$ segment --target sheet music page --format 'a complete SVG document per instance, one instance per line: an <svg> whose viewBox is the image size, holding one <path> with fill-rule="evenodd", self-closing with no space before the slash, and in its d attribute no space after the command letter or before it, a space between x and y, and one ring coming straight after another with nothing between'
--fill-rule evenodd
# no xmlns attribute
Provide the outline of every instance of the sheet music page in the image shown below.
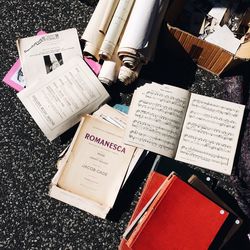
<svg viewBox="0 0 250 250"><path fill-rule="evenodd" d="M71 154L58 182L58 186L66 190L78 195L96 202L101 205L105 205L111 208L114 203L121 186L134 152L135 148L124 144L123 141L123 136L124 130L93 116L86 116L83 122L74 145L71 151Z"/></svg>
<svg viewBox="0 0 250 250"><path fill-rule="evenodd" d="M49 140L52 140L80 121L82 115L93 112L110 97L98 79L81 57L74 57L70 62L66 63L51 73L38 80L38 83L18 93L18 96L28 111Z"/></svg>
<svg viewBox="0 0 250 250"><path fill-rule="evenodd" d="M244 105L234 103L197 94L191 94L190 101L185 120L177 152L176 159L181 161L226 174L231 174L238 139L242 121L244 110Z"/></svg>
<svg viewBox="0 0 250 250"><path fill-rule="evenodd" d="M155 83L147 84L137 89L133 97L129 112L128 122L124 139L125 139L125 143L163 155L170 157L174 157L176 152L177 147L189 99L189 91L169 85L162 85Z"/></svg>

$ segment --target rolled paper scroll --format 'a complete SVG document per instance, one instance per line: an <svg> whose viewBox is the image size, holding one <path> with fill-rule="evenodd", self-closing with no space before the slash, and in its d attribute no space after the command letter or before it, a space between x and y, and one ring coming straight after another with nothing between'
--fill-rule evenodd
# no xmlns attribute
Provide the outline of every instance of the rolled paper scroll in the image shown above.
<svg viewBox="0 0 250 250"><path fill-rule="evenodd" d="M103 31L104 30L100 30L101 25L103 28L103 23L104 21L108 22L108 19L106 19L107 15L109 15L112 17L112 8L110 8L111 2L115 2L118 0L99 0L99 1L86 28L81 38L82 39L86 41L85 47L83 51L84 54L89 54L93 56L98 60L99 60L99 51L105 35ZM107 9L111 11L110 13L107 13ZM104 17L103 13L105 13Z"/></svg>
<svg viewBox="0 0 250 250"><path fill-rule="evenodd" d="M140 63L146 64L153 56L160 28L166 11L168 6L168 0L136 0L129 19L120 44L118 51L119 56L122 61L123 65L131 69L136 69Z"/></svg>
<svg viewBox="0 0 250 250"><path fill-rule="evenodd" d="M121 66L120 71L118 77L118 79L126 85L128 85L132 83L138 78L142 65L143 64L139 64L136 69L131 69L125 66Z"/></svg>
<svg viewBox="0 0 250 250"><path fill-rule="evenodd" d="M119 70L117 70L117 66L115 61L107 60L103 62L103 64L100 72L98 78L103 84L108 85L112 85L117 80L118 76Z"/></svg>
<svg viewBox="0 0 250 250"><path fill-rule="evenodd" d="M100 22L99 31L102 32L104 34L106 34L107 31L109 26L110 22L111 21L115 11L119 2L119 0L107 0L108 3L107 4L102 20L101 24Z"/></svg>
<svg viewBox="0 0 250 250"><path fill-rule="evenodd" d="M111 85L117 81L119 72L121 65L121 61L118 56L117 53L117 48L119 47L116 47L115 51L111 59L109 60L105 60L103 64L100 72L98 78L101 82L107 85Z"/></svg>
<svg viewBox="0 0 250 250"><path fill-rule="evenodd" d="M102 44L100 50L99 55L102 59L107 60L111 59L123 30L128 18L132 8L135 0L120 0L114 14L109 26Z"/></svg>

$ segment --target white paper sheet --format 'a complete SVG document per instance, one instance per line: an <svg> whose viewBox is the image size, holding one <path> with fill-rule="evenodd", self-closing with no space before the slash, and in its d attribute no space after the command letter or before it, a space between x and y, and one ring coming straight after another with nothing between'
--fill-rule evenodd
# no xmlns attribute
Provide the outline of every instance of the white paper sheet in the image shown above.
<svg viewBox="0 0 250 250"><path fill-rule="evenodd" d="M227 7L220 6L216 6L212 8L208 13L208 15L216 19L218 25L219 25L223 18L227 10Z"/></svg>
<svg viewBox="0 0 250 250"><path fill-rule="evenodd" d="M104 102L109 98L108 93L88 66L80 57L74 57L70 62L66 63L51 73L38 80L37 84L18 93L18 96L33 118L49 140L52 140L64 132L78 122L83 114L91 113L97 109Z"/></svg>
<svg viewBox="0 0 250 250"><path fill-rule="evenodd" d="M242 42L238 39L234 37L234 35L230 29L225 25L221 26L217 26L216 30L212 33L208 35L205 39L206 41L214 44L221 47L226 50L234 54L236 53L241 43Z"/></svg>
<svg viewBox="0 0 250 250"><path fill-rule="evenodd" d="M191 164L222 173L227 174L231 174L240 130L245 107L243 105L214 98L209 97L192 93L191 96L182 131L177 152L175 159Z"/></svg>
<svg viewBox="0 0 250 250"><path fill-rule="evenodd" d="M151 84L146 84L136 90L133 96L128 115L128 121L124 138L124 140L127 144L131 145L173 158L175 155L178 144L178 142L181 132L190 94L187 90L168 85L162 85L153 83Z"/></svg>

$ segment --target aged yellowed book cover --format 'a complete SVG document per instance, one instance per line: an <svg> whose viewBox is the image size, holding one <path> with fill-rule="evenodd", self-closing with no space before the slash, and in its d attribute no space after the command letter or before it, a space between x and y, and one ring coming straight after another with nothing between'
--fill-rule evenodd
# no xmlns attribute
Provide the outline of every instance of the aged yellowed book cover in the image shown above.
<svg viewBox="0 0 250 250"><path fill-rule="evenodd" d="M123 137L124 129L117 127L102 120L88 115L80 125L75 142L72 148L68 159L61 173L57 186L63 189L79 196L95 202L102 206L112 208L124 178L128 169L129 164L133 156L136 147L128 146L123 143Z"/></svg>

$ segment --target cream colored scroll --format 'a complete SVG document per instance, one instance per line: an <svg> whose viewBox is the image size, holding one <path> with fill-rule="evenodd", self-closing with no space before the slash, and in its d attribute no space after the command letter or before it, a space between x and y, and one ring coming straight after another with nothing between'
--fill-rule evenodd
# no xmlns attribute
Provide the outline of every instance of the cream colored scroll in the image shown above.
<svg viewBox="0 0 250 250"><path fill-rule="evenodd" d="M85 54L89 54L93 56L98 60L99 60L99 50L101 45L104 38L104 34L99 29L100 26L103 20L103 13L109 5L109 1L105 0L99 0L99 1L86 28L81 38L82 39L86 41L85 47L83 51Z"/></svg>
<svg viewBox="0 0 250 250"><path fill-rule="evenodd" d="M157 40L158 35L162 21L164 17L168 4L169 0L136 0L123 36L118 50L118 54L122 61L123 65L131 69L136 69L137 65L141 63L147 63L151 58L154 52L155 47Z"/></svg>
<svg viewBox="0 0 250 250"><path fill-rule="evenodd" d="M105 60L99 73L98 78L101 82L107 85L110 85L116 82L118 78L118 76L120 69L121 65L121 61L118 56L117 53L117 48L119 47L116 47L115 51L111 59L109 60Z"/></svg>
<svg viewBox="0 0 250 250"><path fill-rule="evenodd" d="M119 0L107 0L107 2L108 2L103 16L102 21L99 27L99 31L103 33L104 34L106 34L107 31L111 20L113 16L117 6L119 2Z"/></svg>
<svg viewBox="0 0 250 250"><path fill-rule="evenodd" d="M121 34L127 21L129 15L133 6L135 0L120 0L117 7L113 17L111 21L104 39L99 52L100 57L106 60L111 59L112 56L116 47Z"/></svg>
<svg viewBox="0 0 250 250"><path fill-rule="evenodd" d="M120 70L120 66L119 64L118 66L116 61L109 60L105 60L103 64L100 72L98 78L101 82L107 85L111 85L115 82L116 82L118 78L119 68Z"/></svg>
<svg viewBox="0 0 250 250"><path fill-rule="evenodd" d="M139 64L136 69L131 69L125 66L121 66L120 71L118 77L118 79L126 85L128 85L132 83L138 78L142 65L143 64Z"/></svg>

